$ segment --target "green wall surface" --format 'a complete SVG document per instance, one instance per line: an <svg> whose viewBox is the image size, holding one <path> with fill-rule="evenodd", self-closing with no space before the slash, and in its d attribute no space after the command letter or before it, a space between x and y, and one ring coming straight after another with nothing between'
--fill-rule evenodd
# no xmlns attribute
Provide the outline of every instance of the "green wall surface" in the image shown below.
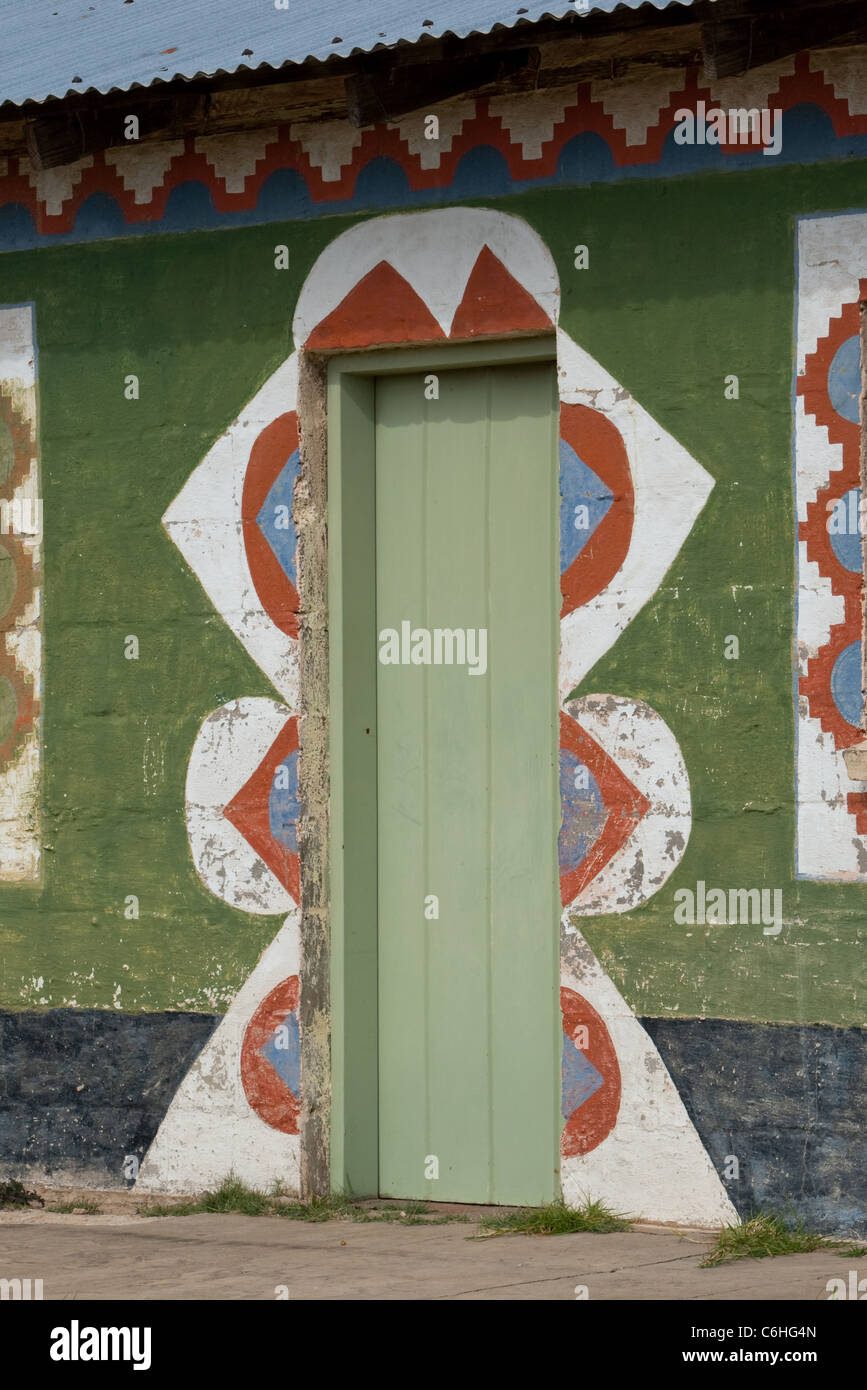
<svg viewBox="0 0 867 1390"><path fill-rule="evenodd" d="M183 809L186 765L199 723L215 706L241 696L275 693L215 611L161 526L160 516L206 451L289 351L292 311L302 280L324 246L356 219L340 218L4 254L0 259L0 303L35 302L45 537L45 622L43 796L44 887L0 885L0 1005L223 1011L276 931L277 918L243 914L218 902L199 881L189 855ZM579 689L645 699L666 721L678 739L691 780L694 824L687 853L672 878L644 907L628 914L580 919L587 941L637 1014L863 1024L867 886L794 880L793 620L795 536L791 462L795 217L857 206L867 185L867 162L852 162L541 191L497 200L496 207L524 216L551 248L562 280L562 324L714 477L715 489L659 590ZM711 886L782 888L785 929L773 939L754 926L683 927L674 924L674 892L702 878ZM291 270L273 268L277 242L288 244ZM123 398L127 373L140 377L140 400ZM127 634L140 638L140 661L123 658ZM724 399L724 377L739 375L740 399ZM575 270L573 247L590 247L589 270ZM140 920L124 920L124 898L140 898ZM723 658L728 634L740 637L740 660Z"/></svg>

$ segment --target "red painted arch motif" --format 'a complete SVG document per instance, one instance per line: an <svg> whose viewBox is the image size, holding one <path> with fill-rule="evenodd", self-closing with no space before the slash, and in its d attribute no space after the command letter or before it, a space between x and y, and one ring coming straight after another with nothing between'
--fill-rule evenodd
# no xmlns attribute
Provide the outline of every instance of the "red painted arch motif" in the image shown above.
<svg viewBox="0 0 867 1390"><path fill-rule="evenodd" d="M631 540L634 515L634 494L627 452L621 435L612 422L599 412L583 405L560 404L560 437L611 499L607 510L579 552L563 571L561 578L562 605L561 618L590 601L610 583L626 558Z"/></svg>
<svg viewBox="0 0 867 1390"><path fill-rule="evenodd" d="M253 583L263 607L280 631L293 638L298 638L298 595L294 580L294 529L291 525L291 514L285 517L287 524L281 530L292 530L292 544L288 551L271 542L279 537L278 528L283 516L274 514L291 509L296 471L292 466L299 444L297 417L295 411L280 416L264 428L254 443L245 475L242 498L242 521L245 549Z"/></svg>
<svg viewBox="0 0 867 1390"><path fill-rule="evenodd" d="M299 1133L300 1093L300 1045L297 1012L300 994L299 976L293 975L279 984L266 996L253 1015L245 1031L240 1062L243 1090L250 1106L268 1126L283 1133L294 1135Z"/></svg>
<svg viewBox="0 0 867 1390"><path fill-rule="evenodd" d="M584 771L579 793L563 787L560 841L560 885L562 906L567 906L577 898L626 843L652 804L629 780L610 756L574 719L560 711L561 787L564 780L564 764L567 772L574 766Z"/></svg>
<svg viewBox="0 0 867 1390"><path fill-rule="evenodd" d="M564 1038L563 1071L562 1084L564 1124L561 1139L561 1154L566 1158L590 1153L610 1134L616 1124L621 1098L621 1074L615 1050L606 1026L600 1016L587 1000L570 988L562 987L560 993Z"/></svg>

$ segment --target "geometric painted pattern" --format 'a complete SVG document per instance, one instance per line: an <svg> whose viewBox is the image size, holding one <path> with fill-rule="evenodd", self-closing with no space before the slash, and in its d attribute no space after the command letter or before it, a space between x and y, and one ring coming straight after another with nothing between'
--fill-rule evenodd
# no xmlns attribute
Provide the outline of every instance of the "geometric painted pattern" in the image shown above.
<svg viewBox="0 0 867 1390"><path fill-rule="evenodd" d="M807 519L799 524L799 538L805 542L808 561L815 563L833 593L843 600L843 620L832 625L827 641L808 662L806 674L800 678L799 690L807 699L811 713L825 732L832 734L837 749L849 747L861 738L861 614L863 589L859 506L860 496L860 299L867 294L867 280L861 281L859 297L843 306L812 354L807 355L805 372L797 378L797 392L804 399L805 412L827 430L829 442L841 447L842 466L831 473L827 483L806 506ZM862 810L863 793L850 793L850 810Z"/></svg>
<svg viewBox="0 0 867 1390"><path fill-rule="evenodd" d="M294 486L299 474L300 452L296 449L276 477L256 519L259 529L268 542L275 557L289 580L294 586L296 581L295 558L297 535L292 512Z"/></svg>
<svg viewBox="0 0 867 1390"><path fill-rule="evenodd" d="M677 740L665 721L643 701L601 693L568 700L564 707L570 736L561 737L561 796L560 871L566 936L575 933L577 918L630 912L650 899L666 883L686 850L692 827L689 778Z"/></svg>
<svg viewBox="0 0 867 1390"><path fill-rule="evenodd" d="M0 305L0 585L0 880L11 883L38 883L42 864L42 831L40 821L40 780L43 754L39 728L43 661L42 507L37 439L37 357L33 304Z"/></svg>
<svg viewBox="0 0 867 1390"><path fill-rule="evenodd" d="M68 177L60 182L53 171L37 175L22 158L9 157L0 181L0 206L12 203L29 215L38 236L67 235L80 231L75 224L89 199L110 207L121 226L158 222L167 216L185 186L205 190L211 218L253 211L282 179L298 210L275 215L308 215L318 205L356 201L374 170L393 167L401 173L401 198L451 186L465 157L489 153L511 182L581 177L582 148L600 152L606 178L657 165L661 177L671 172L671 138L678 109L695 110L698 102L716 105L714 91L700 67L687 66L673 73L663 98L646 97L639 136L633 128L636 118L635 82L606 79L603 95L595 81L566 84L547 138L538 139L540 123L522 120L532 93L468 101L465 115L444 141L419 141L417 117L356 131L347 122L335 129L347 137L346 154L336 155L339 139L324 142L314 127L289 122L269 131L263 145L246 132L220 137L216 145L192 137L148 145L148 149L98 152L69 167ZM731 80L724 106L794 110L809 106L823 113L837 140L867 134L867 114L863 78L851 74L858 58L865 69L864 48L801 53L784 65L767 64L763 86L753 71L743 79L743 92ZM735 167L745 152L741 145L723 143L713 152ZM397 199L387 187L382 197L368 197L367 206Z"/></svg>
<svg viewBox="0 0 867 1390"><path fill-rule="evenodd" d="M562 1112L564 1119L569 1120L572 1116L599 1088L603 1083L602 1075L587 1058L571 1037L563 1032L562 1070Z"/></svg>
<svg viewBox="0 0 867 1390"><path fill-rule="evenodd" d="M8 506L8 533L0 536L0 638L11 632L34 595L35 579L32 549L14 531L16 512L13 502L14 492L28 479L34 450L29 423L19 414L10 398L0 391L0 500ZM32 733L39 710L32 679L18 665L7 646L0 647L0 768L9 764L27 735Z"/></svg>
<svg viewBox="0 0 867 1390"><path fill-rule="evenodd" d="M565 1158L589 1153L603 1141L615 1126L621 1098L621 1075L616 1053L608 1031L601 1017L581 995L566 986L560 992L564 1039L562 1067L562 1112L565 1123L561 1139L561 1152Z"/></svg>
<svg viewBox="0 0 867 1390"><path fill-rule="evenodd" d="M242 501L242 521L245 550L253 583L264 609L280 631L293 638L298 636L297 614L299 601L296 586L295 552L297 536L292 512L294 488L300 466L297 415L292 412L280 416L264 428L253 445L245 474Z"/></svg>
<svg viewBox="0 0 867 1390"><path fill-rule="evenodd" d="M561 572L566 572L595 532L612 505L613 495L609 489L578 456L570 444L561 439L559 445L559 465L561 488L561 514L560 525L561 547Z"/></svg>
<svg viewBox="0 0 867 1390"><path fill-rule="evenodd" d="M324 249L301 289L292 326L296 349L317 352L546 333L555 341L560 400L561 489L568 522L561 557L562 614L559 683L563 700L652 595L688 533L713 484L706 472L597 362L557 327L560 281L549 250L523 220L490 210L462 207L371 219L342 232ZM652 1044L568 918L569 907L602 873L624 901L633 890L618 887L625 857L617 853L635 835L655 846L664 809L635 784L640 769L677 794L680 833L690 825L688 784L673 734L653 712L636 704L633 735L619 734L610 754L599 741L610 706L618 718L630 702L602 696L608 702L591 735L575 718L560 710L562 829L559 842L565 952L562 964L564 1194L582 1181L583 1167L619 1123L622 1078L613 1036L627 1059L656 1056ZM244 473L242 513L245 566L276 637L297 635L298 612L290 500L298 467L294 377L290 389L268 395L268 409L285 400L288 412L264 416ZM297 719L290 717L246 782L222 811L298 904L300 881L297 847ZM297 996L281 987L248 1013L256 974L274 967L265 955L253 975L237 1017L246 1022L242 1052L245 1096L272 1129L297 1123L298 1058L296 1054ZM688 1211L729 1212L726 1196L671 1084L661 1098L668 1147L686 1155L693 1181ZM220 460L228 458L244 422L241 416L189 480L186 505L168 518L194 569L213 563L196 538L196 511ZM661 1147L632 1120L617 1138L621 1173L608 1193L615 1202L622 1177L637 1181L643 1153ZM642 1212L659 1218L670 1213L670 1188L653 1173L643 1184ZM649 1102L649 1071L643 1064L629 1082L630 1116ZM242 615L227 603L223 616L249 648L245 625L255 617L241 588ZM676 863L680 851L668 850L666 862L644 867L649 892ZM675 525L659 534L666 498L677 487L681 502ZM357 147L363 159L383 133L362 131ZM279 1125L266 1117L269 1094L285 1106ZM285 943L297 943L298 913L285 923ZM220 575L209 569L208 593L220 594ZM573 988L575 952L581 951L580 989ZM635 781L619 764L629 741L627 764L635 767ZM266 671L271 659L264 644L255 657ZM297 352L278 370L297 373ZM233 505L228 503L224 534L230 539ZM429 246L440 248L433 274Z"/></svg>
<svg viewBox="0 0 867 1390"><path fill-rule="evenodd" d="M300 872L296 830L298 807L298 723L295 717L289 719L252 775L225 807L223 814L244 837L296 902L300 903Z"/></svg>
<svg viewBox="0 0 867 1390"><path fill-rule="evenodd" d="M561 579L562 618L590 601L608 585L627 557L631 539L634 514L634 496L628 456L621 436L615 426L601 413L581 404L562 404L560 413Z"/></svg>
<svg viewBox="0 0 867 1390"><path fill-rule="evenodd" d="M839 446L843 465L831 472L827 483L806 506L806 520L799 524L799 539L805 543L807 559L816 565L821 576L844 606L842 620L831 624L827 639L808 660L797 689L807 700L810 714L833 739L836 750L848 748L863 738L862 643L863 564L860 513L860 408L861 386L860 339L860 305L867 293L867 279L861 279L858 296L843 305L812 353L806 356L804 372L796 380L797 394L803 398L805 413L826 430L829 444ZM860 835L867 834L867 792L846 789L846 805Z"/></svg>
<svg viewBox="0 0 867 1390"><path fill-rule="evenodd" d="M304 344L308 350L323 351L401 344L498 336L507 328L509 332L538 332L552 329L551 319L485 243L480 250L453 316L448 336L414 288L388 261L381 261L355 284L346 296L315 327Z"/></svg>
<svg viewBox="0 0 867 1390"><path fill-rule="evenodd" d="M561 823L559 842L561 900L564 908L582 893L627 841L650 808L651 802L632 783L608 754L572 717L560 711L560 755Z"/></svg>
<svg viewBox="0 0 867 1390"><path fill-rule="evenodd" d="M281 983L269 993L256 1010L247 1027L241 1048L241 1076L245 1095L253 1110L272 1128L287 1134L297 1134L300 1105L300 1039L297 1015L300 989L298 976L294 975Z"/></svg>

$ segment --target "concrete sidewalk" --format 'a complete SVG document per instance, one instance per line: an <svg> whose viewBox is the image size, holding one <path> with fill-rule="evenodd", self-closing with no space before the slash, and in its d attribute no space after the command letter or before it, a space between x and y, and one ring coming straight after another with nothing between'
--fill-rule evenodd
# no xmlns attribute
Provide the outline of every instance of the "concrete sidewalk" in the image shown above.
<svg viewBox="0 0 867 1390"><path fill-rule="evenodd" d="M833 1277L867 1277L867 1258L842 1257L831 1251L761 1260L743 1260L714 1269L700 1269L700 1260L713 1241L699 1232L580 1234L548 1237L513 1235L474 1239L475 1225L406 1226L336 1220L317 1225L279 1218L221 1215L145 1218L131 1215L77 1216L28 1211L0 1213L0 1278L41 1278L46 1300L274 1300L285 1287L291 1300L573 1300L582 1285L591 1300L828 1300L827 1282Z"/></svg>

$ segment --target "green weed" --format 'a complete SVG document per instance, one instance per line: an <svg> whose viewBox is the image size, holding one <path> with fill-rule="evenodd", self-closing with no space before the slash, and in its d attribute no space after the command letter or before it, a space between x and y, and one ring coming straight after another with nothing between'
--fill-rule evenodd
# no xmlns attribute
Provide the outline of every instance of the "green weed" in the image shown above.
<svg viewBox="0 0 867 1390"><path fill-rule="evenodd" d="M818 1233L807 1229L800 1220L787 1221L777 1213L757 1213L741 1224L726 1227L718 1233L715 1245L701 1263L703 1269L744 1258L757 1259L789 1254L810 1252L834 1244Z"/></svg>
<svg viewBox="0 0 867 1390"><path fill-rule="evenodd" d="M469 1220L465 1215L430 1215L426 1203L418 1201L408 1201L400 1206L386 1205L366 1207L346 1196L338 1194L312 1198L309 1202L301 1202L287 1195L283 1186L276 1182L268 1195L248 1187L231 1173L215 1191L205 1193L195 1200L169 1205L150 1205L139 1209L140 1215L155 1217L222 1213L275 1216L288 1220L320 1223L336 1219L348 1219L364 1223L378 1221L409 1225L422 1224L443 1224L447 1222Z"/></svg>
<svg viewBox="0 0 867 1390"><path fill-rule="evenodd" d="M20 1180L8 1180L0 1181L0 1208L11 1207L28 1207L37 1202L40 1207L44 1207L44 1201L36 1192L25 1189Z"/></svg>
<svg viewBox="0 0 867 1390"><path fill-rule="evenodd" d="M601 1200L586 1200L580 1208L568 1208L562 1200L539 1208L525 1208L518 1211L482 1217L479 1235L488 1236L512 1233L555 1235L586 1232L607 1233L627 1231L632 1227L628 1219L615 1213Z"/></svg>
<svg viewBox="0 0 867 1390"><path fill-rule="evenodd" d="M102 1214L102 1209L96 1202L90 1199L64 1202L47 1207L47 1210L53 1213L65 1214L88 1215L97 1215Z"/></svg>

